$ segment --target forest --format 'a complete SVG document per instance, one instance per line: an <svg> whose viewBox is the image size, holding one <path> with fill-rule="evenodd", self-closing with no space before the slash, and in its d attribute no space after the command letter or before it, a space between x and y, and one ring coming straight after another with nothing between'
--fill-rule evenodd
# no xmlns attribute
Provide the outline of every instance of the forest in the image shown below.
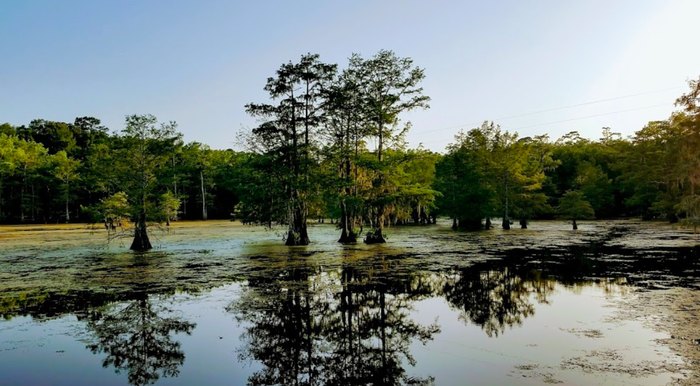
<svg viewBox="0 0 700 386"><path fill-rule="evenodd" d="M5 224L82 222L102 224L109 231L127 231L135 237L131 249L149 250L148 223L169 223L176 220L236 219L248 224L286 225L286 245L307 245L311 240L306 223L330 221L338 226L339 242L384 243L386 226L433 224L438 216L451 218L454 229L483 229L493 226L526 228L530 219L565 218L576 229L576 220L633 217L700 225L700 79L689 81L689 91L676 99L677 113L649 123L627 138L604 127L599 140L586 139L574 131L554 140L545 135L521 138L517 132L504 131L496 122L485 121L481 126L459 132L443 154L408 146L405 136L411 124L400 120L406 111L429 108L430 99L423 91L424 70L414 65L410 58L398 57L391 51L381 51L368 59L354 53L344 68L321 61L319 55L305 54L298 61L285 63L262 84L270 99L245 105L246 112L257 119L257 125L240 140L243 151L213 149L199 142L185 143L174 122L160 122L152 115L128 115L121 131L110 131L97 117L77 117L72 123L37 119L23 125L0 124L0 222Z"/></svg>

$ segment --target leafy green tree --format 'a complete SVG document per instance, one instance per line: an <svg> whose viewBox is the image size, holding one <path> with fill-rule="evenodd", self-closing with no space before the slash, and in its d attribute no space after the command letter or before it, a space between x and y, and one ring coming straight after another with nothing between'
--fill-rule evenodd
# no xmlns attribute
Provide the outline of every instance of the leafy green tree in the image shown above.
<svg viewBox="0 0 700 386"><path fill-rule="evenodd" d="M684 188L680 201L676 206L677 211L683 215L686 222L696 227L700 222L700 78L689 82L690 90L676 100L676 105L683 107L683 112L674 116L673 120L679 127L682 139L678 154L678 163L675 168L677 181Z"/></svg>
<svg viewBox="0 0 700 386"><path fill-rule="evenodd" d="M277 201L286 200L286 213L280 213L279 217L289 225L285 245L307 245L309 241L306 220L308 212L308 195L311 190L310 177L313 168L312 163L313 130L324 121L324 97L323 89L335 74L336 66L322 63L317 55L307 54L302 57L299 63L288 63L281 66L277 73L277 77L268 79L265 89L276 104L249 104L245 107L248 113L263 120L262 124L253 129L254 151L264 155L284 171L277 182L284 187L285 197L278 197Z"/></svg>
<svg viewBox="0 0 700 386"><path fill-rule="evenodd" d="M654 121L648 123L645 127L635 133L630 151L626 153L623 161L621 181L622 187L626 192L625 204L644 219L651 219L658 216L669 216L668 204L662 204L662 198L666 193L670 193L671 186L668 181L669 171L672 166L667 147L673 143L675 135L669 121Z"/></svg>
<svg viewBox="0 0 700 386"><path fill-rule="evenodd" d="M604 170L600 166L585 161L579 164L575 181L575 185L584 195L597 213L604 209L612 206L614 197L613 186L613 181Z"/></svg>
<svg viewBox="0 0 700 386"><path fill-rule="evenodd" d="M14 174L18 166L17 152L20 145L19 142L20 140L14 136L9 135L4 133L0 133L0 219L3 219L7 216L3 209L4 207L4 198L3 194L4 190L4 184L5 180Z"/></svg>
<svg viewBox="0 0 700 386"><path fill-rule="evenodd" d="M214 184L212 177L212 164L211 166L212 151L208 146L197 142L193 142L183 146L179 154L181 163L178 178L180 181L180 189L184 197L189 198L199 198L190 201L197 202L200 206L201 220L207 220L212 196L211 194Z"/></svg>
<svg viewBox="0 0 700 386"><path fill-rule="evenodd" d="M234 178L238 197L240 197L240 201L234 208L234 217L239 219L244 223L254 223L263 224L270 227L275 223L282 223L288 206L285 193L286 187L278 183L284 180L286 171L282 169L276 161L277 158L270 154L261 154L249 153L241 160L237 169L238 173Z"/></svg>
<svg viewBox="0 0 700 386"><path fill-rule="evenodd" d="M131 208L126 192L120 191L103 199L100 201L99 210L102 215L105 227L108 232L114 230L118 227L123 227L123 221L129 219L131 216Z"/></svg>
<svg viewBox="0 0 700 386"><path fill-rule="evenodd" d="M363 59L357 53L351 56L348 70L357 81L363 103L362 110L367 116L372 136L376 137L377 143L376 153L375 176L372 182L373 190L369 198L369 203L373 208L372 231L366 234L365 243L385 243L383 231L389 190L387 180L387 165L383 157L385 148L401 137L408 127L398 131L399 117L401 113L419 108L428 108L429 97L423 94L423 89L419 86L425 75L423 69L414 66L411 58L399 58L393 51L381 50L371 59Z"/></svg>
<svg viewBox="0 0 700 386"><path fill-rule="evenodd" d="M485 165L483 154L479 152L480 146L479 141L482 137L475 130L468 133L459 133L456 137L456 142L448 146L448 153L436 163L436 172L435 189L443 194L437 199L437 205L441 213L453 219L453 229L480 229L482 220L491 214L495 205L495 191L492 186Z"/></svg>
<svg viewBox="0 0 700 386"><path fill-rule="evenodd" d="M130 203L133 209L134 231L134 238L130 249L137 251L145 251L152 248L147 231L147 221L149 217L149 210L157 199L157 191L159 187L155 178L158 172L166 166L168 161L171 150L179 140L181 135L176 132L176 122L158 124L156 117L149 115L132 115L126 117L126 126L123 132L124 148L121 160L127 164L129 175L123 177L124 186L128 188Z"/></svg>
<svg viewBox="0 0 700 386"><path fill-rule="evenodd" d="M578 229L577 222L578 219L589 219L594 217L594 210L590 203L587 201L582 193L578 191L568 191L560 198L558 210L560 215L572 221L572 226L574 230Z"/></svg>
<svg viewBox="0 0 700 386"><path fill-rule="evenodd" d="M49 154L54 154L62 150L70 154L76 150L77 144L71 124L64 122L49 121L41 119L37 119L30 122L28 126L22 126L17 129L17 135L24 140L30 140L42 144L47 150Z"/></svg>
<svg viewBox="0 0 700 386"><path fill-rule="evenodd" d="M58 152L52 156L52 162L54 166L54 170L53 172L56 178L60 180L63 185L65 204L65 219L66 223L70 222L70 212L69 208L70 192L70 184L79 178L78 170L80 163L79 161L69 158L64 150Z"/></svg>
<svg viewBox="0 0 700 386"><path fill-rule="evenodd" d="M409 150L387 151L387 162L393 166L388 177L391 181L391 185L396 186L395 192L392 198L390 216L393 223L405 224L410 221L416 224L429 224L434 221L435 200L441 193L433 189L435 177L435 165L439 156L435 153L420 148L415 150Z"/></svg>
<svg viewBox="0 0 700 386"><path fill-rule="evenodd" d="M4 123L0 124L0 135L13 136L17 135L16 134L16 130L14 126L8 123Z"/></svg>
<svg viewBox="0 0 700 386"><path fill-rule="evenodd" d="M167 226L170 226L171 221L177 218L178 213L181 203L179 199L175 195L169 191L167 191L160 196L159 204L160 214L165 221Z"/></svg>
<svg viewBox="0 0 700 386"><path fill-rule="evenodd" d="M85 151L89 149L93 144L105 142L109 137L108 131L107 127L103 126L98 118L92 117L76 117L72 125L71 125L74 136L76 142L77 152L79 159L83 159L85 155Z"/></svg>
<svg viewBox="0 0 700 386"><path fill-rule="evenodd" d="M547 200L542 191L542 184L545 180L545 169L556 166L545 143L546 138L529 138L518 139L518 134L501 131L500 127L492 122L484 122L481 126L466 133L460 133L456 138L457 143L449 148L448 158L441 167L439 186L449 191L447 198L440 203L445 208L451 207L454 227L480 229L482 219L486 219L484 227L490 228L490 217L501 215L503 229L510 229L511 215L519 216L521 225L525 229L529 218L548 210ZM465 190L466 196L458 200L459 190ZM464 170L446 171L446 166ZM468 200L469 205L462 204L464 200Z"/></svg>
<svg viewBox="0 0 700 386"><path fill-rule="evenodd" d="M500 216L502 220L502 227L510 230L512 214L520 218L521 226L526 228L528 219L532 216L546 210L541 192L542 184L545 179L544 169L553 165L551 158L543 144L528 137L519 140L518 134L500 130L499 126L491 122L484 122L482 126L470 132L474 149L488 179L488 184L496 196L496 204L487 218L491 216Z"/></svg>
<svg viewBox="0 0 700 386"><path fill-rule="evenodd" d="M214 215L218 218L226 218L230 219L235 207L241 202L241 185L243 176L242 169L242 164L246 158L246 154L227 149L228 150L212 150L210 154L210 170L208 174L213 182L211 186L212 198L210 201L212 204L210 216Z"/></svg>
<svg viewBox="0 0 700 386"><path fill-rule="evenodd" d="M521 228L527 228L529 220L535 217L549 214L553 212L545 191L547 180L546 172L556 169L557 163L552 156L552 146L548 140L548 136L527 137L518 141L518 145L524 153L524 158L520 161L525 163L521 166L521 184L515 186L512 202L512 214L519 219Z"/></svg>
<svg viewBox="0 0 700 386"><path fill-rule="evenodd" d="M27 209L29 212L29 217L32 221L36 221L35 188L35 182L39 175L38 171L46 165L48 160L47 155L47 150L41 144L31 141L17 141L18 146L13 154L21 177L20 198L19 206L20 214L20 222L25 222L27 219Z"/></svg>
<svg viewBox="0 0 700 386"><path fill-rule="evenodd" d="M358 73L349 69L345 69L328 89L327 117L325 131L327 145L324 150L326 162L332 164L337 171L337 175L333 176L328 174L325 186L330 186L336 191L340 213L338 226L341 230L340 243L353 243L357 242L358 228L362 228L362 210L364 201L360 194L360 170L359 165L361 153L366 152L365 139L369 134L369 126L359 86L360 79Z"/></svg>

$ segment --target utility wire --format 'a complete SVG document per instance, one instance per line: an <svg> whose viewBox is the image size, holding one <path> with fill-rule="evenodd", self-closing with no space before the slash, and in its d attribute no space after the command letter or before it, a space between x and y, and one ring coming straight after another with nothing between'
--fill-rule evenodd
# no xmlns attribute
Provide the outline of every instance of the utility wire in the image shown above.
<svg viewBox="0 0 700 386"><path fill-rule="evenodd" d="M544 123L525 126L517 126L521 129L554 124L585 119L602 116L611 115L628 112L643 110L663 106L668 106L670 103L663 103L641 107L629 109L597 114L590 115L581 117L567 119L548 122Z"/></svg>
<svg viewBox="0 0 700 386"><path fill-rule="evenodd" d="M506 116L490 120L496 122L504 120L529 116L543 113L568 109L585 106L608 102L623 99L631 98L639 96L659 93L671 90L677 90L681 88L681 86L675 86L654 90L601 99L574 104L533 111L524 113ZM420 134L453 129L457 129L479 125L484 121L480 121L476 122L434 129L423 130L419 131L414 131L414 133Z"/></svg>
<svg viewBox="0 0 700 386"><path fill-rule="evenodd" d="M525 126L518 126L517 129L523 129L554 124L574 121L587 119L595 117L611 115L623 113L644 110L664 106L668 106L670 103L662 103L658 104L635 108L615 111L585 116L561 120L553 121L531 125ZM420 141L421 144L427 144L439 142L443 141L445 139L434 139L429 141ZM461 127L455 127L460 129Z"/></svg>
<svg viewBox="0 0 700 386"><path fill-rule="evenodd" d="M607 102L617 100L630 98L643 95L653 94L660 93L666 91L679 89L681 87L669 87L667 88L631 94L621 96L602 99L586 102L564 106L551 108L532 112L514 115L498 118L502 120L516 118L538 114L542 113L567 109L584 106Z"/></svg>

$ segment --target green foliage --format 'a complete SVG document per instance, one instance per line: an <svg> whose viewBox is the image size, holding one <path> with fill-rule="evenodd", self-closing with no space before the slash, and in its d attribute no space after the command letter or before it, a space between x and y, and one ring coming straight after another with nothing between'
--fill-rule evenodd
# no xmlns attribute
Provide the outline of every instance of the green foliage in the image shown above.
<svg viewBox="0 0 700 386"><path fill-rule="evenodd" d="M51 162L53 165L54 170L53 174L62 182L67 183L77 180L79 178L78 169L80 165L80 161L68 157L65 151L59 151L51 157Z"/></svg>
<svg viewBox="0 0 700 386"><path fill-rule="evenodd" d="M159 206L159 216L168 223L173 220L177 219L178 211L180 207L181 203L179 199L175 195L169 191L168 191L160 195Z"/></svg>
<svg viewBox="0 0 700 386"><path fill-rule="evenodd" d="M365 242L384 242L382 230L392 203L391 196L396 197L396 186L389 178L393 164L384 160L384 152L392 147L399 150L403 144L403 137L410 124L399 130L400 115L405 112L420 108L428 108L429 97L424 95L420 84L425 77L424 70L413 65L412 59L397 57L393 51L381 50L373 58L365 59L354 53L350 59L347 71L359 93L361 102L357 108L364 116L363 121L368 124L368 134L376 138L377 142L376 155L377 163L367 165L372 167L369 172L373 177L366 201L369 207L367 211L374 230Z"/></svg>
<svg viewBox="0 0 700 386"><path fill-rule="evenodd" d="M53 175L62 182L64 192L65 204L65 221L70 222L70 207L69 203L70 199L70 184L79 178L78 169L80 162L76 160L69 158L65 151L62 150L51 156L50 162L53 164Z"/></svg>
<svg viewBox="0 0 700 386"><path fill-rule="evenodd" d="M439 204L447 214L455 220L454 226L466 228L480 228L482 219L500 215L504 220L504 227L509 227L510 216L514 215L526 221L534 216L550 211L546 198L541 190L545 177L545 170L555 165L544 138L528 138L518 139L517 134L501 131L499 126L491 122L485 122L480 127L457 135L455 144L450 146L448 155L444 158L445 164L441 166L438 186L446 197Z"/></svg>
<svg viewBox="0 0 700 386"><path fill-rule="evenodd" d="M296 62L284 63L264 85L270 101L246 106L247 111L261 122L254 128L246 151L218 150L196 142L184 144L174 122L161 124L151 115L129 115L124 130L112 134L95 117L77 117L72 123L36 119L25 125L0 124L0 221L8 223L33 222L87 221L96 210L102 220L121 222L127 218L137 222L234 217L248 223L289 225L291 237L303 242L307 217L336 219L350 243L366 227L381 241L383 227L406 223L428 224L438 215L449 216L458 228L481 228L485 220L497 217L522 221L559 215L569 218L640 216L645 219L667 219L697 226L699 222L700 150L700 79L689 82L690 90L676 100L680 110L664 120L652 121L627 139L605 127L599 140L586 139L574 131L553 142L545 136L520 138L517 133L505 131L492 121L458 135L444 154L406 147L405 135L411 124L400 121L404 112L429 106L421 86L425 73L410 60L382 50L368 59L354 53L342 72L313 54L304 55Z"/></svg>
<svg viewBox="0 0 700 386"><path fill-rule="evenodd" d="M495 205L495 193L484 168L480 161L479 155L471 146L468 137L463 136L458 139L458 144L451 145L448 154L441 158L436 165L436 172L435 189L443 194L438 198L437 205L441 214L451 217L455 227L475 229L480 228L482 219L487 217L493 212Z"/></svg>
<svg viewBox="0 0 700 386"><path fill-rule="evenodd" d="M268 220L269 225L273 216L281 218L288 226L287 245L305 245L309 243L306 227L306 218L308 214L309 196L314 190L311 177L316 166L314 155L316 148L316 130L325 119L324 107L326 95L324 91L335 75L337 65L321 63L318 55L308 54L302 56L299 62L283 64L277 71L276 76L268 78L265 88L274 104L247 104L246 109L249 114L261 119L262 123L253 129L250 144L253 151L271 160L282 172L270 175L277 178L275 183L283 186L282 194L272 199L277 202L281 201L286 203L286 209L269 214L262 211L251 211L249 215L260 215L258 221ZM276 209L281 207L272 205L270 209ZM259 166L267 166L264 162ZM271 192L280 192L276 189Z"/></svg>
<svg viewBox="0 0 700 386"><path fill-rule="evenodd" d="M135 218L142 216L146 218L157 218L157 213L149 213L148 209L157 199L159 192L162 188L156 178L160 172L168 166L170 155L180 140L181 134L175 131L177 125L173 122L158 124L156 117L149 115L132 115L126 117L126 126L123 131L123 147L118 152L117 162L122 164L121 170L127 174L118 176L121 184L128 194Z"/></svg>
<svg viewBox="0 0 700 386"><path fill-rule="evenodd" d="M282 222L286 203L284 199L284 186L277 182L284 177L279 175L281 169L276 166L273 157L267 155L247 154L238 166L237 187L237 193L241 201L235 206L234 217L245 223L265 224L271 227L273 223Z"/></svg>
<svg viewBox="0 0 700 386"><path fill-rule="evenodd" d="M8 123L3 123L1 124L0 125L0 135L10 136L14 136L16 134L16 130L13 126Z"/></svg>
<svg viewBox="0 0 700 386"><path fill-rule="evenodd" d="M561 198L559 201L558 212L562 217L572 220L586 219L590 219L594 217L595 213L591 204L586 199L583 193L579 191L567 191Z"/></svg>
<svg viewBox="0 0 700 386"><path fill-rule="evenodd" d="M131 217L131 213L132 207L129 203L128 197L125 192L118 192L101 200L100 205L99 204L101 214L106 227L111 230L118 226L123 224L123 222Z"/></svg>

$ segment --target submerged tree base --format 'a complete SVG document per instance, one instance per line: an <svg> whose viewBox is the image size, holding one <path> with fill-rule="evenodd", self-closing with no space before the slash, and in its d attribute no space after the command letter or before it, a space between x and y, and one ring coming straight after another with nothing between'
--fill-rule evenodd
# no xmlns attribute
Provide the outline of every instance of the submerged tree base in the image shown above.
<svg viewBox="0 0 700 386"><path fill-rule="evenodd" d="M487 219L486 224L482 227L481 219L453 219L452 229L457 230L464 230L473 231L485 229L490 229L490 220Z"/></svg>
<svg viewBox="0 0 700 386"><path fill-rule="evenodd" d="M351 231L347 233L344 229L338 241L338 242L344 244L353 244L357 242L357 234Z"/></svg>
<svg viewBox="0 0 700 386"><path fill-rule="evenodd" d="M511 223L509 218L508 217L504 217L502 221L502 229L506 230L510 230L511 228Z"/></svg>
<svg viewBox="0 0 700 386"><path fill-rule="evenodd" d="M376 229L375 231L367 233L364 242L367 244L371 244L386 243L386 241L384 237L381 229Z"/></svg>
<svg viewBox="0 0 700 386"><path fill-rule="evenodd" d="M310 242L308 235L305 229L301 230L303 231L297 232L292 231L294 230L289 230L285 243L286 246L299 246L308 245Z"/></svg>
<svg viewBox="0 0 700 386"><path fill-rule="evenodd" d="M137 225L136 230L135 228L134 238L130 248L131 250L143 252L152 249L152 246L149 239L145 225Z"/></svg>

